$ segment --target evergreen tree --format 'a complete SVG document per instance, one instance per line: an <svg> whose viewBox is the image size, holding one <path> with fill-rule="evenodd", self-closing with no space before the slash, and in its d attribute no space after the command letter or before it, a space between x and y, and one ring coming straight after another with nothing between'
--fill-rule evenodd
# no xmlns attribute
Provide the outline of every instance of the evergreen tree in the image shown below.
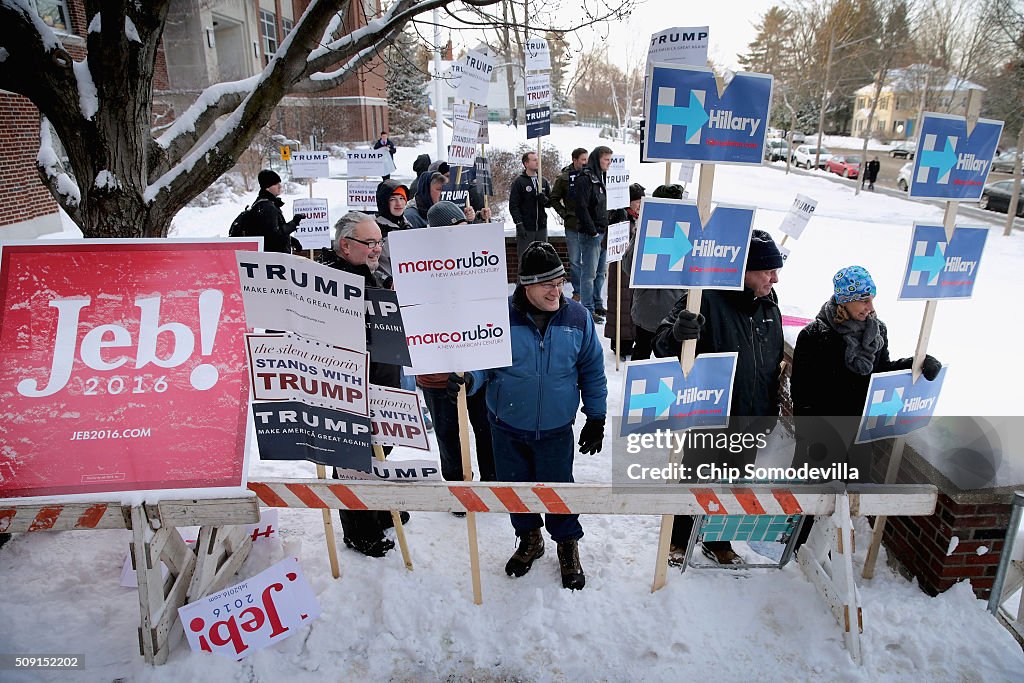
<svg viewBox="0 0 1024 683"><path fill-rule="evenodd" d="M787 64L787 56L792 47L786 43L791 31L788 12L778 6L773 6L765 13L757 27L757 36L748 46L748 52L744 55L738 55L738 61L744 70L781 76Z"/></svg>
<svg viewBox="0 0 1024 683"><path fill-rule="evenodd" d="M388 51L386 59L387 67L386 77L388 97L390 138L398 144L409 145L424 139L433 125L429 110L429 100L427 89L430 81L426 71L427 51L412 32L404 31Z"/></svg>

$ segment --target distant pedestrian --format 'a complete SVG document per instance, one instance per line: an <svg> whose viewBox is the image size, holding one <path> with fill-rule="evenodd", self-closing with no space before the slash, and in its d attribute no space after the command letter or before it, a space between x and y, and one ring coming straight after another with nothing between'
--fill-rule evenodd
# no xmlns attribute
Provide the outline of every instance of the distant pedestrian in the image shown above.
<svg viewBox="0 0 1024 683"><path fill-rule="evenodd" d="M294 214L291 221L285 221L281 208L285 204L279 197L282 191L282 180L274 170L264 169L259 172L258 179L260 190L251 210L251 217L244 236L251 237L264 237L264 252L292 253L292 246L290 238L306 215L301 213Z"/></svg>
<svg viewBox="0 0 1024 683"><path fill-rule="evenodd" d="M535 152L527 152L522 157L523 171L513 182L509 191L509 212L515 224L516 230L517 258L521 259L526 247L536 241L547 242L547 217L545 209L550 203L550 184L539 176L539 158Z"/></svg>
<svg viewBox="0 0 1024 683"><path fill-rule="evenodd" d="M393 142L389 140L389 135L387 131L381 131L380 136L374 145L373 149L375 150L383 148L387 148L392 158L396 155L396 147ZM387 180L390 178L390 174L382 176L382 180Z"/></svg>
<svg viewBox="0 0 1024 683"><path fill-rule="evenodd" d="M604 323L607 313L602 296L602 291L607 273L606 255L601 246L603 237L609 224L607 206L606 175L611 162L613 151L605 146L598 146L588 155L588 160L576 182L577 209L576 213L579 238L582 254L582 270L580 278L580 290L581 302L593 316L596 323Z"/></svg>
<svg viewBox="0 0 1024 683"><path fill-rule="evenodd" d="M868 189L873 191L876 180L880 171L880 163L878 158L876 155L872 160L867 162L865 169L865 180L868 184Z"/></svg>
<svg viewBox="0 0 1024 683"><path fill-rule="evenodd" d="M577 148L572 151L572 162L563 168L555 180L551 194L551 206L563 220L570 267L569 277L573 288L572 300L580 302L580 276L583 264L576 212L576 181L588 161L589 153L585 148Z"/></svg>

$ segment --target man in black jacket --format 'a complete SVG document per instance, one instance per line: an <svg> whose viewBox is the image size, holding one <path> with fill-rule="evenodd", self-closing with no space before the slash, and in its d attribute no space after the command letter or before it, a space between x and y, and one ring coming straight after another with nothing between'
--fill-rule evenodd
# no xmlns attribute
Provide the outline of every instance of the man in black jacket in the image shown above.
<svg viewBox="0 0 1024 683"><path fill-rule="evenodd" d="M245 237L264 237L264 252L291 253L290 235L297 229L298 225L306 216L300 213L294 215L291 221L285 221L281 208L285 204L279 197L282 191L280 175L271 170L265 169L260 171L257 178L260 186L260 191L252 207Z"/></svg>
<svg viewBox="0 0 1024 683"><path fill-rule="evenodd" d="M696 353L738 352L737 364L733 382L729 432L755 435L768 433L774 428L779 412L779 387L784 345L781 315L773 286L778 280L778 271L783 265L783 257L769 234L761 230L753 230L742 291L704 289L699 316L686 310L686 294L681 297L656 331L653 346L657 357L679 357L683 341L697 339ZM694 473L699 465L709 463L742 468L746 463L754 463L757 446L736 451L713 449L688 449L683 461ZM674 564L682 560L693 526L693 517L676 515L672 537L673 554L669 561ZM740 563L741 559L726 542L705 542L702 549L707 556L723 565Z"/></svg>
<svg viewBox="0 0 1024 683"><path fill-rule="evenodd" d="M601 243L608 227L607 196L605 181L606 174L611 162L612 150L605 146L598 146L590 154L581 174L576 180L576 213L578 234L582 255L582 266L580 278L580 302L593 314L596 323L603 323L607 313L602 296L602 291L607 273L606 253Z"/></svg>
<svg viewBox="0 0 1024 683"><path fill-rule="evenodd" d="M572 153L572 163L564 167L554 182L550 198L552 207L563 220L570 267L570 280L573 287L573 299L580 302L580 273L582 269L582 253L579 240L576 213L577 200L575 183L589 159L589 152L584 148L575 148Z"/></svg>
<svg viewBox="0 0 1024 683"><path fill-rule="evenodd" d="M383 238L379 227L372 216L358 212L349 212L338 220L336 226L335 250L322 250L317 260L326 265L362 277L367 288L381 288L383 284L378 266L383 243ZM392 526L391 514L386 511L363 511L339 510L345 545L371 557L381 557L394 547L394 542L384 536L384 530ZM396 388L400 385L400 366L374 362L371 357L369 369L369 383ZM409 519L407 513L402 512L403 520ZM390 451L390 447L385 447L385 452Z"/></svg>
<svg viewBox="0 0 1024 683"><path fill-rule="evenodd" d="M539 177L539 158L535 152L528 152L522 156L524 172L514 180L509 191L509 212L516 226L517 248L517 256L519 260L528 245L535 241L547 242L547 218L545 209L550 203L550 187L547 181Z"/></svg>

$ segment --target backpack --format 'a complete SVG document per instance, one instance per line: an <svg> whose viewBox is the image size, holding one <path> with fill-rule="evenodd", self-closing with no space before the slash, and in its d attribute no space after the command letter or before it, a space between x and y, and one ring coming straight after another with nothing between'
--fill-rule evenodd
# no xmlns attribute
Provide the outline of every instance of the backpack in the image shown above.
<svg viewBox="0 0 1024 683"><path fill-rule="evenodd" d="M261 201L269 201L265 199L259 199L250 206L247 206L232 222L229 228L228 237L246 237L251 236L249 230L251 226L252 219L255 214L256 205Z"/></svg>

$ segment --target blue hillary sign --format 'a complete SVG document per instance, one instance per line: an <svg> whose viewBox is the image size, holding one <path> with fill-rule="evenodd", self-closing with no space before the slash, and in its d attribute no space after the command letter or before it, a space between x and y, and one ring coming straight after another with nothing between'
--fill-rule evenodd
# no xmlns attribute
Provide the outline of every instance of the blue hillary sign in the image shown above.
<svg viewBox="0 0 1024 683"><path fill-rule="evenodd" d="M752 208L719 204L711 215L706 225L702 224L696 203L686 200L675 200L645 197L641 205L632 270L631 286L635 288L688 288L692 287L739 290L743 288L744 272L754 213Z"/></svg>
<svg viewBox="0 0 1024 683"><path fill-rule="evenodd" d="M944 380L947 368L943 366L935 380L929 381L922 376L914 384L910 370L872 374L856 441L862 443L905 435L926 426L932 417Z"/></svg>
<svg viewBox="0 0 1024 683"><path fill-rule="evenodd" d="M899 297L904 300L971 298L988 232L988 229L959 227L954 230L952 239L947 240L945 229L941 226L915 224L914 231Z"/></svg>
<svg viewBox="0 0 1024 683"><path fill-rule="evenodd" d="M965 117L925 112L919 134L917 150L909 192L911 198L957 200L976 200L980 198L1003 127L1003 122L980 118L969 136Z"/></svg>
<svg viewBox="0 0 1024 683"><path fill-rule="evenodd" d="M643 150L643 161L677 161L688 160L717 163L761 164L772 91L772 76L752 73L737 73L720 96L714 73L706 67L690 67L678 65L653 65L649 71L645 104L646 138Z"/></svg>
<svg viewBox="0 0 1024 683"><path fill-rule="evenodd" d="M678 359L654 359L627 363L625 380L623 384L623 412L619 436L656 429L682 430L696 427L710 428L727 426L737 357L736 352L727 353L703 354L697 357L689 375L684 377Z"/></svg>

